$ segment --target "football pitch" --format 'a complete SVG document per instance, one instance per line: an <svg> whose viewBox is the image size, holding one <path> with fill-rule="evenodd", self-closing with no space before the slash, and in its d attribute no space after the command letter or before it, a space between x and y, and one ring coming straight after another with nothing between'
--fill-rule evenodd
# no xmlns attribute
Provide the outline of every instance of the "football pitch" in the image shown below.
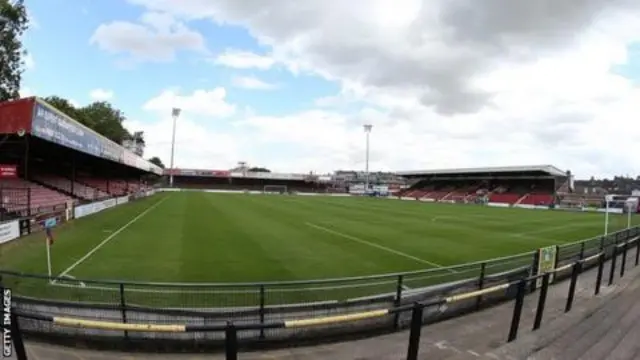
<svg viewBox="0 0 640 360"><path fill-rule="evenodd" d="M378 198L311 196L230 194L185 191L162 193L65 224L55 230L55 243L51 248L52 275L67 278L186 283L272 282L350 277L438 268L532 251L543 246L573 242L600 235L604 229L604 214L500 208L471 205L438 204ZM0 265L2 269L38 274L48 273L43 233L34 235L0 246ZM21 280L12 283L18 293L49 297L66 296L63 280L53 284ZM609 232L626 228L627 215L610 215ZM385 286L384 291L392 290L394 286Z"/></svg>

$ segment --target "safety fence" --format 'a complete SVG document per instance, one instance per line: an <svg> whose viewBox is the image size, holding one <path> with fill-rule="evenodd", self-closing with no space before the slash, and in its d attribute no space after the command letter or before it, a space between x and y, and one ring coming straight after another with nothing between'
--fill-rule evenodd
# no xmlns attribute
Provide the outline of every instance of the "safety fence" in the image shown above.
<svg viewBox="0 0 640 360"><path fill-rule="evenodd" d="M528 271L535 270L537 251L525 253L494 259L445 267L408 272L357 277L303 281L289 281L254 283L159 283L63 278L52 278L45 276L0 270L5 285L21 296L56 301L117 306L133 306L192 310L199 309L226 308L228 313L240 309L264 309L282 306L293 309L299 306L306 308L310 304L322 304L327 305L349 302L393 302L397 306L402 299L427 289L446 284L460 284L472 278L475 287L481 288L494 279L516 270ZM635 235L639 228L631 228L595 238L557 246L558 265L589 256L603 249L610 252L612 246Z"/></svg>
<svg viewBox="0 0 640 360"><path fill-rule="evenodd" d="M391 315L367 318L357 322L322 324L310 328L288 327L266 327L271 324L310 318L320 318L387 309L403 309L417 302L429 303L464 295L474 291L483 291L476 296L465 297L442 308L428 307L424 312L424 323L431 323L488 307L501 301L514 299L517 292L516 281L539 273L539 252L530 252L513 256L451 267L397 274L342 279L252 284L187 284L141 283L53 278L0 270L0 284L13 290L14 306L18 312L30 314L49 314L64 318L72 318L111 323L144 323L163 324L188 323L192 326L219 326L229 321L236 326L261 325L239 332L240 340L251 342L309 340L363 333L387 332L408 327L412 322L408 311L391 311ZM41 321L23 321L23 330L31 334L57 337L62 340L71 337L96 339L100 341L117 342L126 341L155 343L159 340L180 347L189 347L202 344L220 346L225 340L222 332L140 333L127 331L115 332L102 329L81 330L67 327L51 326ZM640 228L630 228L603 236L579 242L557 246L554 269L604 253L605 259L610 259L618 245L640 235ZM527 288L527 293L535 290L542 283L540 279ZM560 280L570 275L565 271L557 274L556 279ZM500 285L500 291L484 291Z"/></svg>
<svg viewBox="0 0 640 360"><path fill-rule="evenodd" d="M387 308L340 315L260 323L235 323L231 320L224 323L204 325L196 324L157 324L110 322L41 314L16 310L11 313L10 327L18 360L27 360L27 354L24 347L18 318L49 323L55 326L95 330L153 333L219 333L223 335L226 360L237 360L239 347L238 334L249 331L290 328L311 328L323 325L360 322L368 319L383 318L410 312L410 328L406 359L414 360L418 358L421 330L425 323L425 310L442 308L457 303L504 291L510 288L515 288L513 312L506 338L506 342L514 341L518 337L525 296L535 285L540 280L538 300L532 330L536 332L541 326L544 314L549 284L563 274L569 274L569 286L564 309L565 313L572 310L578 279L585 269L597 265L597 272L594 290L594 294L598 295L603 284L603 279L607 257L607 251L600 251L590 256L585 257L543 273L526 277L502 284L428 301L418 301L408 304ZM638 266L640 258L640 237L634 237L613 246L611 250L608 285L612 285L618 270L620 278L624 276L630 259L635 258L634 266ZM635 254L630 252L635 248Z"/></svg>

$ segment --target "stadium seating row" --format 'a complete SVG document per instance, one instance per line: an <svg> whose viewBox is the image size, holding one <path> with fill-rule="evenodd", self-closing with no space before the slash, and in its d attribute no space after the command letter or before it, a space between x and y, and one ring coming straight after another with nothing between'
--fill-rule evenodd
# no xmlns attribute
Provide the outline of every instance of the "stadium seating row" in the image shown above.
<svg viewBox="0 0 640 360"><path fill-rule="evenodd" d="M74 182L67 178L49 174L37 174L32 177L32 182L19 178L6 178L0 179L0 211L7 213L17 213L29 210L32 215L66 206L70 201L77 205L81 201L93 201L115 196L120 196L145 190L146 186L137 182L121 180L108 182L103 179L84 178Z"/></svg>
<svg viewBox="0 0 640 360"><path fill-rule="evenodd" d="M17 178L12 179L4 179L0 180L0 186L3 190L1 204L5 211L10 212L16 212L30 209L33 214L48 209L52 209L57 206L65 204L69 201L75 201L72 197L38 184Z"/></svg>
<svg viewBox="0 0 640 360"><path fill-rule="evenodd" d="M487 195L488 202L498 203L513 204L544 205L550 205L554 203L554 196L551 194L547 194L540 192L529 192L525 189L509 189L504 186L499 186L490 191L486 189L483 185L478 185L455 189L452 187L446 187L439 189L435 189L435 186L427 186L416 188L408 189L398 194L400 196L437 201L460 202L474 202L480 196Z"/></svg>

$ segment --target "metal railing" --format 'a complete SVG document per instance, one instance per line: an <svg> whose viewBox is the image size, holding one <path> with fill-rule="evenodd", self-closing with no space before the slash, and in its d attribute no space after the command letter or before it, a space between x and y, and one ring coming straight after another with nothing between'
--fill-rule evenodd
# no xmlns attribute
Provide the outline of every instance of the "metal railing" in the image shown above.
<svg viewBox="0 0 640 360"><path fill-rule="evenodd" d="M525 253L494 259L446 267L399 273L332 279L251 283L174 283L118 281L66 278L55 278L6 270L0 270L4 285L13 288L15 293L21 296L58 301L103 305L130 305L154 308L197 309L226 308L230 310L265 308L284 306L291 308L343 302L392 302L397 305L407 296L448 284L461 284L471 281L479 288L486 286L493 278L518 270L531 272L536 266L536 250ZM640 233L639 228L630 228L604 236L558 246L558 265L589 256L603 250L611 252L611 246Z"/></svg>
<svg viewBox="0 0 640 360"><path fill-rule="evenodd" d="M323 325L356 322L405 313L411 313L410 329L406 360L414 360L418 358L421 330L424 325L424 310L482 297L514 287L516 288L513 312L506 341L510 342L517 339L525 296L528 290L538 279L542 278L532 331L540 329L544 314L548 289L552 276L559 278L562 273L570 272L570 280L564 312L571 312L574 301L577 281L584 269L594 265L598 265L594 294L599 295L602 284L607 253L604 249L595 254L574 261L542 274L537 274L494 286L428 301L421 301L389 308L339 315L262 323L236 323L229 321L223 324L202 325L198 324L163 324L129 323L89 320L78 318L62 317L15 311L11 315L11 329L18 360L26 360L27 357L17 319L19 317L49 323L63 327L72 327L86 329L99 329L113 331L173 333L204 332L213 332L224 333L224 339L226 360L238 360L238 332L284 328L310 328ZM619 276L623 278L627 265L628 252L635 247L635 267L640 263L640 237L636 236L613 246L610 258L609 285L613 283L617 270L617 260L621 256Z"/></svg>

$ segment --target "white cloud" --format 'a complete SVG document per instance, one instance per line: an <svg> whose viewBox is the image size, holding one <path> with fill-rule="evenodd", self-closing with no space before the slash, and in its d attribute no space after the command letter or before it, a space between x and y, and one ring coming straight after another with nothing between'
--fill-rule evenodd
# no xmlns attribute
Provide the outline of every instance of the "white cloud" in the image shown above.
<svg viewBox="0 0 640 360"><path fill-rule="evenodd" d="M176 128L176 136L174 166L186 168L204 168L214 170L224 170L233 166L240 158L242 144L235 138L227 134L220 134L210 130L189 116L180 116ZM149 123L132 120L126 121L124 125L130 131L144 131L146 143L145 154L146 158L158 156L168 168L170 164L170 157L173 121L170 115L164 115Z"/></svg>
<svg viewBox="0 0 640 360"><path fill-rule="evenodd" d="M116 54L129 54L134 61L155 61L164 62L173 60L179 51L186 50L206 53L205 38L199 33L190 29L182 23L177 21L171 16L164 13L150 12L143 15L139 23L135 23L123 21L118 21L102 24L96 29L90 40L90 44L95 44L101 49Z"/></svg>
<svg viewBox="0 0 640 360"><path fill-rule="evenodd" d="M267 56L259 55L251 52L239 50L228 49L223 53L219 55L214 62L216 64L239 69L247 69L254 68L264 70L268 69L275 64L275 60Z"/></svg>
<svg viewBox="0 0 640 360"><path fill-rule="evenodd" d="M640 90L633 82L611 72L612 66L628 62L627 45L640 39L640 2L631 0L546 0L532 1L490 0L480 3L475 0L410 0L402 1L370 0L365 7L358 3L333 0L306 1L303 7L288 1L249 3L233 0L213 2L194 0L128 0L154 11L163 11L183 18L202 19L244 27L269 49L269 57L229 50L217 59L218 63L237 68L269 69L279 63L294 72L310 72L342 86L339 94L316 100L316 106L352 105L371 108L355 114L310 109L284 116L249 116L239 123L252 149L262 149L261 165L301 171L322 170L362 166L364 157L364 139L360 125L372 122L372 168L405 169L552 163L584 177L639 173L640 159L634 155L635 139L628 135L640 131L637 115ZM286 146L287 150L267 159L268 150Z"/></svg>
<svg viewBox="0 0 640 360"><path fill-rule="evenodd" d="M154 111L169 114L173 108L180 108L182 112L206 117L226 117L234 114L236 110L235 105L229 104L226 100L226 89L218 87L211 90L195 90L192 94L182 95L173 90L165 90L162 93L146 102L143 107L144 110Z"/></svg>
<svg viewBox="0 0 640 360"><path fill-rule="evenodd" d="M114 95L113 91L99 88L92 90L89 95L92 100L97 101L104 101L112 99Z"/></svg>
<svg viewBox="0 0 640 360"><path fill-rule="evenodd" d="M272 90L277 88L278 86L274 84L266 82L258 78L251 76L237 76L232 79L232 84L237 87L246 89L257 90Z"/></svg>

